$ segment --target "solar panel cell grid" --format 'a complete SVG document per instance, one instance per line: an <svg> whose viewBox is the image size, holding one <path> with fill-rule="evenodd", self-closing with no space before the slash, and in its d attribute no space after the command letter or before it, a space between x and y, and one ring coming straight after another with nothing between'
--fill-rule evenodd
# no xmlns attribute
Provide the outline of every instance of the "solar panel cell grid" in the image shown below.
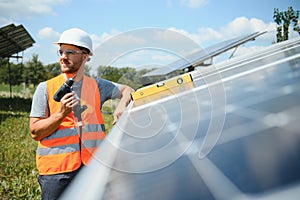
<svg viewBox="0 0 300 200"><path fill-rule="evenodd" d="M300 106L299 102L300 92L300 39L298 38L249 55L217 65L208 72L195 72L193 87L166 97L149 99L143 102L133 102L127 112L123 114L120 123L112 131L95 156L90 165L78 178L78 183L71 186L64 199L79 199L85 195L93 193L88 199L269 199L298 199L300 191L300 133ZM83 192L83 196L72 196L72 190ZM92 179L94 185L88 185Z"/></svg>

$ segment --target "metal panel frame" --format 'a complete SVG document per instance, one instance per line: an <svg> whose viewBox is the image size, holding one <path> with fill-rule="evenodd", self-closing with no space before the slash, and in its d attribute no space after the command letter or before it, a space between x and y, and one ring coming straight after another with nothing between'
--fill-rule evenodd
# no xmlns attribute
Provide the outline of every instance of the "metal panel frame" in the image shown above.
<svg viewBox="0 0 300 200"><path fill-rule="evenodd" d="M201 65L205 61L221 54L233 48L237 48L238 46L243 44L254 39L259 36L266 33L266 31L264 32L257 32L250 34L244 35L231 39L216 44L200 50L185 57L169 64L166 66L162 67L150 72L143 75L143 77L158 76L166 75L174 71L179 70L180 70L191 67L195 67Z"/></svg>
<svg viewBox="0 0 300 200"><path fill-rule="evenodd" d="M12 56L13 55L25 50L33 45L35 42L33 39L23 26L24 25L15 26L14 24L10 24L10 25L5 26L0 29L0 57L3 58L7 58Z"/></svg>
<svg viewBox="0 0 300 200"><path fill-rule="evenodd" d="M172 154L181 149L192 138L184 137L187 133L181 134L181 138L176 138L178 144L173 146L164 154L150 158L151 162L146 157L137 157L144 153L139 151L131 157L126 156L126 152L122 153L123 148L128 151L132 145L137 151L146 147L129 138L126 131L124 127L132 122L133 118L139 119L140 114L147 115L147 111L163 104L170 106L171 97L147 102L142 105L135 106L136 102L132 102L116 126L112 130L107 139L103 142L93 158L89 166L83 170L67 190L61 199L105 199L105 193L113 194L117 198L135 197L148 199L154 193L164 195L169 186L175 189L174 183L184 186L195 183L190 179L182 180L181 173L195 169L199 175L195 179L204 181L204 185L198 185L200 191L206 185L215 199L298 199L300 188L300 182L299 178L292 184L269 190L263 190L256 193L244 193L218 166L213 159L213 153L200 159L203 148L199 149L199 144L204 140L203 136L197 137L189 148L178 160L180 165L175 168L162 168L166 174L160 173L152 175L146 171L135 171L131 173L118 167L130 167L135 170L141 167L151 167L162 162L166 163ZM198 93L206 89L208 85L199 85L199 81L218 73L222 73L222 79L218 82L210 82L211 87L221 83L230 94L239 96L238 101L234 100L232 96L228 96L227 112L229 117L235 117L240 114L239 121L226 123L224 129L225 133L218 142L216 147L251 136L264 135L255 133L268 130L272 135L274 128L278 127L277 133L271 136L282 136L276 139L285 139L283 130L287 130L287 141L295 142L293 147L299 148L298 123L299 116L297 113L300 108L296 97L300 95L298 85L299 81L300 37L265 49L223 63L208 71L194 72L194 76L199 75L195 88L191 88L175 97L178 101L182 99L184 108L192 117L188 121L198 117L193 112L198 105L188 103L190 95L194 92ZM249 78L260 74L255 72L264 72L267 83L257 96L253 96L251 88L244 88L243 82L249 87L253 87ZM166 121L166 130L170 132L165 132L161 138L171 136L177 131L174 118ZM288 159L289 155L285 153L292 152L293 156L297 156L299 152L291 151L287 148L276 149L279 145L274 148L285 154L278 154L285 162L277 162L289 167ZM290 105L281 106L277 103L270 111L267 107L272 103L273 97L278 101L278 97L291 98ZM283 112L287 115L289 120L282 122L274 118L273 114L277 115L277 111ZM191 193L185 193L178 190L171 190L174 198L181 198L175 195L191 195ZM204 95L199 95L203 107L208 106ZM262 141L255 140L260 143L260 148L268 147L272 141L266 144ZM276 79L270 73L274 71L270 69L278 69ZM201 110L201 116L209 116L209 111ZM247 123L255 125L247 133ZM185 128L197 125L192 122L185 125ZM223 157L223 152L221 147L216 153ZM252 106L261 104L263 101L262 110ZM170 117L176 115L176 110L171 110ZM294 159L294 167L299 165L298 159ZM272 117L273 121L270 125L270 118L260 118L265 116ZM188 158L189 162L184 161L180 162L180 158ZM239 78L238 84L229 83ZM266 153L255 151L255 156ZM255 145L251 145L252 150L259 149ZM138 195L148 194L152 192L150 196L135 196ZM168 178L174 178L174 182L168 182ZM148 134L138 131L137 135ZM241 93L248 98L240 98ZM281 144L286 144L281 140L276 140ZM178 177L174 177L173 172L177 172ZM148 127L148 132L155 127ZM292 123L290 128L286 123ZM296 140L291 140L291 134ZM261 122L268 122L267 126ZM244 161L242 165L248 165ZM245 183L251 182L245 179ZM285 69L289 72L284 74ZM226 162L231 164L230 159ZM194 169L188 168L193 165ZM290 108L285 111L286 106ZM205 139L210 139L211 135ZM222 162L223 158L218 160ZM255 167L251 169L260 169Z"/></svg>

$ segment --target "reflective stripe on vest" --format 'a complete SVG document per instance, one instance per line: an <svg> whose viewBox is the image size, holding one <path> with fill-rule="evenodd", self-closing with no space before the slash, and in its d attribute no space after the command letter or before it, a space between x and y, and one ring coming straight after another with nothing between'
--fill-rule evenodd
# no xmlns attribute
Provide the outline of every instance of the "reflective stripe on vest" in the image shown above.
<svg viewBox="0 0 300 200"><path fill-rule="evenodd" d="M105 131L103 121L100 110L100 95L97 83L94 79L84 76L82 84L81 95L81 104L87 106L87 108L82 114L82 122L83 126L82 131L82 138L79 138L79 128L76 127L77 121L72 112L66 117L64 119L55 132L39 141L37 151L36 157L38 170L40 175L50 174L54 174L73 171L80 167L81 163L87 164L93 153L105 137ZM56 77L47 81L47 88L49 109L50 115L56 112L60 107L60 103L53 100L53 95L65 81L62 75Z"/></svg>
<svg viewBox="0 0 300 200"><path fill-rule="evenodd" d="M70 144L66 145L59 146L48 148L47 147L43 148L38 147L37 152L38 155L42 156L58 154L62 154L66 153L75 152L80 150L78 144Z"/></svg>

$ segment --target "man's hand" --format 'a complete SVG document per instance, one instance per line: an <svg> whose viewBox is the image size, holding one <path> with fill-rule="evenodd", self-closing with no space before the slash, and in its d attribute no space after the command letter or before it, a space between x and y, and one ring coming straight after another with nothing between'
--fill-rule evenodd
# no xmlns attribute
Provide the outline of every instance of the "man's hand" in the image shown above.
<svg viewBox="0 0 300 200"><path fill-rule="evenodd" d="M120 101L113 114L114 119L113 121L113 125L115 125L118 119L119 119L123 112L126 108L127 104L123 102Z"/></svg>
<svg viewBox="0 0 300 200"><path fill-rule="evenodd" d="M60 102L60 108L59 112L61 112L63 116L67 116L72 110L74 106L78 105L79 101L76 97L74 92L70 92L72 93L68 93L63 96Z"/></svg>
<svg viewBox="0 0 300 200"><path fill-rule="evenodd" d="M134 90L131 87L124 85L121 90L121 96L120 101L117 106L113 114L114 119L113 124L114 125L115 125L118 119L119 119L123 112L124 111L131 100L131 94Z"/></svg>
<svg viewBox="0 0 300 200"><path fill-rule="evenodd" d="M31 117L30 120L30 133L32 138L37 141L41 140L41 139L50 135L55 131L66 116L71 112L72 112L72 108L80 102L76 99L74 91L73 93L68 93L63 96L60 102L60 109L55 113L46 118L39 118Z"/></svg>

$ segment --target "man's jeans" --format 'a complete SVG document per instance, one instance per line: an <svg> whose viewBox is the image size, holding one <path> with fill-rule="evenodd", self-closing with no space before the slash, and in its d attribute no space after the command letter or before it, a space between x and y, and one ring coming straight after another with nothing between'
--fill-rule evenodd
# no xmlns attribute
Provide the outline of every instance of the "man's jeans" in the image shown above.
<svg viewBox="0 0 300 200"><path fill-rule="evenodd" d="M80 170L80 167L78 170L71 172L58 174L50 175L39 175L38 177L38 181L40 185L42 192L42 200L57 200L64 190L69 184L77 174Z"/></svg>

